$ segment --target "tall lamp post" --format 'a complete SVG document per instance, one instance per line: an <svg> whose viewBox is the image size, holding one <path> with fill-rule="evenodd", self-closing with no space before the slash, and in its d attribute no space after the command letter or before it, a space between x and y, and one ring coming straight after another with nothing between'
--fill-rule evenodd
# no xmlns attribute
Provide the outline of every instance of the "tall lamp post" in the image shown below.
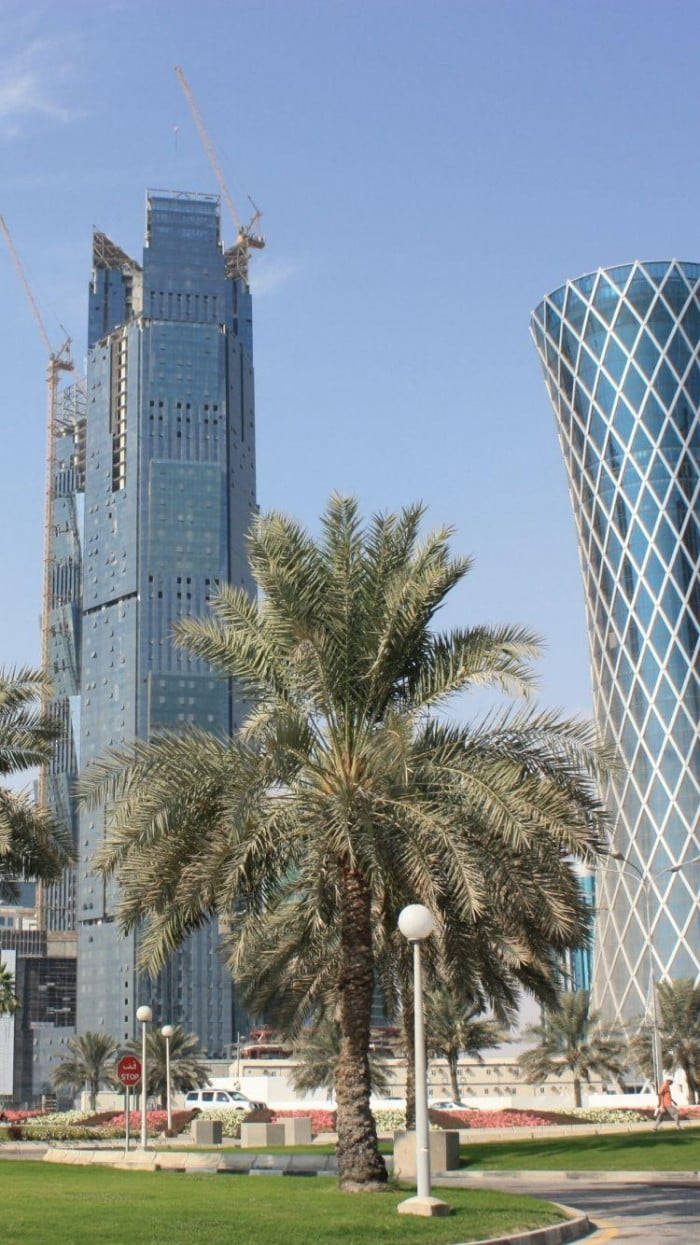
<svg viewBox="0 0 700 1245"><path fill-rule="evenodd" d="M142 1078L141 1085L142 1089L141 1096L141 1150L147 1150L147 1025L152 1019L152 1009L146 1005L142 1005L137 1009L136 1016L137 1020L142 1026Z"/></svg>
<svg viewBox="0 0 700 1245"><path fill-rule="evenodd" d="M646 927L645 933L647 947L652 1036L652 1062L655 1087L658 1092L663 1078L663 1063L658 1016L656 984L654 980L653 943L650 904L650 885L651 881L666 874L674 874L693 864L700 862L700 855L671 867L653 873L641 869L632 861L619 852L612 852L610 857L635 872L640 881L644 896L645 923Z"/></svg>
<svg viewBox="0 0 700 1245"><path fill-rule="evenodd" d="M398 917L398 929L413 947L414 977L414 1023L415 1079L416 1195L399 1203L398 1210L402 1213L430 1216L448 1214L450 1209L447 1204L431 1196L430 1146L423 1002L423 990L420 942L432 934L435 928L435 919L429 909L420 904L412 904L403 908Z"/></svg>
<svg viewBox="0 0 700 1245"><path fill-rule="evenodd" d="M166 1047L166 1094L167 1116L167 1128L169 1134L172 1130L171 1081L170 1068L170 1040L175 1032L174 1026L167 1024L161 1028L161 1036L165 1039Z"/></svg>

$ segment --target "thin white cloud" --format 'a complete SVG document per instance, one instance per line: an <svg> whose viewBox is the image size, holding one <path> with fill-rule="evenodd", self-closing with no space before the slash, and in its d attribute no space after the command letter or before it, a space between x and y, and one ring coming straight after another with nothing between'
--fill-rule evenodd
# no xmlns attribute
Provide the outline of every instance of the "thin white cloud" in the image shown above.
<svg viewBox="0 0 700 1245"><path fill-rule="evenodd" d="M60 98L60 81L70 75L70 68L61 57L61 69L56 71L56 50L43 41L36 41L14 56L0 62L0 134L5 137L14 137L21 132L23 124L31 117L39 116L58 123L65 123L80 115L76 110L65 105Z"/></svg>
<svg viewBox="0 0 700 1245"><path fill-rule="evenodd" d="M250 273L250 281L252 292L257 296L265 295L275 291L294 277L300 270L300 264L295 261L269 261L261 257L256 257L254 251L251 256Z"/></svg>

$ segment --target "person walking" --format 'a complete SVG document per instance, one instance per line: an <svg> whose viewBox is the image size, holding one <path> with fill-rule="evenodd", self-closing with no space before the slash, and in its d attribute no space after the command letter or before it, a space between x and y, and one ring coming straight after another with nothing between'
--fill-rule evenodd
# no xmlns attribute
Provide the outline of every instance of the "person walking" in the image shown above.
<svg viewBox="0 0 700 1245"><path fill-rule="evenodd" d="M678 1108L673 1101L671 1094L671 1088L672 1082L671 1078L666 1078L658 1091L658 1099L656 1111L656 1120L653 1131L657 1131L665 1114L676 1123L676 1128L680 1130L679 1113Z"/></svg>

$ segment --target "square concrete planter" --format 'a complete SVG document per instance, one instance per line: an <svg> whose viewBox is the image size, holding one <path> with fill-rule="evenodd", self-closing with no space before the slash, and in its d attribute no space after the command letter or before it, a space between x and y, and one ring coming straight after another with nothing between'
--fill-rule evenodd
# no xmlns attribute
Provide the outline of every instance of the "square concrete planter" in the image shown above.
<svg viewBox="0 0 700 1245"><path fill-rule="evenodd" d="M312 1142L311 1121L310 1115L304 1117L287 1117L282 1120L284 1131L284 1144L288 1146L306 1144Z"/></svg>
<svg viewBox="0 0 700 1245"><path fill-rule="evenodd" d="M262 1147L273 1145L282 1147L285 1143L285 1126L281 1124L255 1123L243 1123L241 1127L241 1148Z"/></svg>
<svg viewBox="0 0 700 1245"><path fill-rule="evenodd" d="M191 1135L194 1143L200 1145L220 1145L222 1142L222 1123L219 1121L196 1119L192 1122L191 1129Z"/></svg>
<svg viewBox="0 0 700 1245"><path fill-rule="evenodd" d="M431 1174L459 1169L459 1130L430 1130L430 1158ZM394 1177L404 1179L416 1179L416 1145L415 1132L410 1132L398 1132L394 1134L394 1160L393 1173Z"/></svg>

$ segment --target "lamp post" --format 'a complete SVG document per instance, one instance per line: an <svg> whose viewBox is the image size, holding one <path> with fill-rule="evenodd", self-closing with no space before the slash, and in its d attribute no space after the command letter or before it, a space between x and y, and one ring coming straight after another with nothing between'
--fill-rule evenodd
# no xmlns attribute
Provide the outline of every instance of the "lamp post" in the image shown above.
<svg viewBox="0 0 700 1245"><path fill-rule="evenodd" d="M660 1088L663 1078L663 1063L658 1016L656 985L654 979L652 924L650 906L650 884L652 880L667 874L676 874L686 867L700 862L700 855L671 867L653 873L641 869L632 861L619 852L611 852L611 858L634 871L639 878L644 895L645 922L646 926L645 932L647 948L652 1037L652 1065L656 1091Z"/></svg>
<svg viewBox="0 0 700 1245"><path fill-rule="evenodd" d="M173 1025L167 1024L161 1028L161 1036L164 1037L166 1045L166 1094L167 1116L167 1128L169 1134L172 1130L171 1083L170 1070L170 1040L175 1031Z"/></svg>
<svg viewBox="0 0 700 1245"><path fill-rule="evenodd" d="M152 1019L152 1009L145 1004L137 1008L136 1017L142 1026L142 1070L141 1093L141 1150L147 1150L147 1025Z"/></svg>
<svg viewBox="0 0 700 1245"><path fill-rule="evenodd" d="M435 928L435 919L429 909L420 904L412 904L403 908L398 917L398 929L413 947L414 975L414 1027L415 1075L416 1196L399 1203L398 1212L427 1216L447 1214L449 1210L448 1204L430 1196L430 1146L423 1005L422 969L420 947L421 941L431 935Z"/></svg>

